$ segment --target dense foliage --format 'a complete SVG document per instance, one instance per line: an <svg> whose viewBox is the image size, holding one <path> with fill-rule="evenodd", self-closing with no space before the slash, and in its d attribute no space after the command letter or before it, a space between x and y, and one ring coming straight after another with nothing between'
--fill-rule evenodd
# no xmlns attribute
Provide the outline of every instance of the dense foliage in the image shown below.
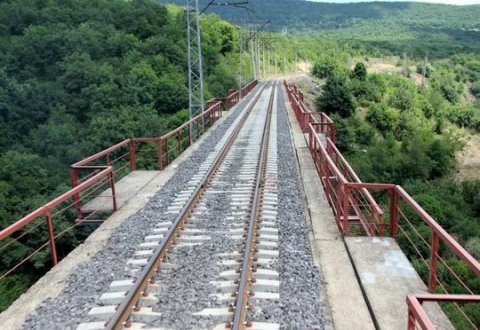
<svg viewBox="0 0 480 330"><path fill-rule="evenodd" d="M179 111L188 107L188 94L186 76L186 25L183 11L168 8L149 0L102 0L98 1L76 0L9 0L0 2L0 228L4 228L68 188L68 165L114 143L130 137L158 136L185 119L185 111ZM216 17L202 17L207 96L223 95L237 84L230 70L237 31L236 27ZM51 261L47 248L12 276L0 282L0 311L27 286L47 269ZM33 251L33 247L44 241L45 229L41 227L0 254L0 274ZM80 228L58 240L59 254L64 255L89 232L86 228ZM54 225L58 231L68 225L60 221Z"/></svg>
<svg viewBox="0 0 480 330"><path fill-rule="evenodd" d="M268 28L273 31L281 31L286 28L289 32L310 33L319 33L324 36L347 40L352 44L358 44L367 41L372 52L384 51L396 53L406 52L422 56L426 53L433 57L440 57L469 49L479 49L480 45L476 42L480 37L480 5L466 6L460 6L407 2L379 2L339 4L297 0L252 0L249 7L255 12L255 19L259 22L269 21ZM252 15L243 10L228 7L212 6L208 10L219 14L223 17L236 23L249 22ZM183 5L183 0L159 0L163 2L172 2ZM210 1L200 0L200 5L205 5Z"/></svg>

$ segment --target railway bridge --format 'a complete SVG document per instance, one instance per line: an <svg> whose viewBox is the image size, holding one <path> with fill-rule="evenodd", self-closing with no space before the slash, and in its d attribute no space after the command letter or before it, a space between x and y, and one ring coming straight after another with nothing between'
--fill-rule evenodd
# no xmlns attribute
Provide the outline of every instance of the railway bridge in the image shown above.
<svg viewBox="0 0 480 330"><path fill-rule="evenodd" d="M222 98L208 101L205 112L161 137L131 138L71 165L71 189L0 232L0 252L5 253L19 241L43 227L45 239L34 252L0 276L0 281L24 269L22 265L41 253L51 255L53 268L0 315L2 329L255 329L451 329L458 320L474 329L479 327L478 318L468 306L480 306L479 292L473 292L451 266L452 261L463 264L465 273L480 275L480 264L419 205L402 187L388 183L364 183L335 145L337 127L328 115L307 109L302 91L289 81L273 80L259 83L254 81ZM73 231L96 228L84 242L68 254L62 250L61 240ZM415 252L424 264L411 265L408 256ZM69 219L71 226L58 228L58 219ZM424 223L427 232L414 229L417 223Z"/></svg>

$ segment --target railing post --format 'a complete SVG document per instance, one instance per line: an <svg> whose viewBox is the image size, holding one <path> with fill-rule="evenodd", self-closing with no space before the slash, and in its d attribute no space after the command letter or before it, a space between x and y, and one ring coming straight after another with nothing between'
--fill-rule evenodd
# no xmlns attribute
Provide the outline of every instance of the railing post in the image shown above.
<svg viewBox="0 0 480 330"><path fill-rule="evenodd" d="M118 209L116 192L115 187L114 173L112 172L110 172L108 176L109 176L109 181L112 193L113 210L114 212Z"/></svg>
<svg viewBox="0 0 480 330"><path fill-rule="evenodd" d="M324 169L321 169L322 174L320 174L324 176L325 180L324 185L325 183L325 190L327 198L330 198L331 193L332 194L331 190L331 186L330 177L331 176L330 169L326 161L323 163L325 164L323 168ZM320 163L322 162L320 159Z"/></svg>
<svg viewBox="0 0 480 330"><path fill-rule="evenodd" d="M196 131L196 139L197 141L200 135L199 130L199 126L198 119L195 123ZM168 142L167 140L167 144L168 146Z"/></svg>
<svg viewBox="0 0 480 330"><path fill-rule="evenodd" d="M166 144L165 142L166 154L166 161L167 167L170 163L169 147L168 139L165 140ZM197 128L198 130L198 126L197 124Z"/></svg>
<svg viewBox="0 0 480 330"><path fill-rule="evenodd" d="M178 150L179 152L178 154L179 156L182 151L182 141L181 136L182 130L179 130L178 135L177 133L178 146Z"/></svg>
<svg viewBox="0 0 480 330"><path fill-rule="evenodd" d="M158 139L157 142L157 156L159 168L160 171L163 170L163 146L163 141L162 139ZM190 135L191 130L190 129L188 130L189 134L189 140L191 141L190 137L191 133Z"/></svg>
<svg viewBox="0 0 480 330"><path fill-rule="evenodd" d="M58 261L56 250L55 238L52 220L52 216L51 211L50 209L46 209L46 215L45 213L49 240L49 244L51 252L52 262L53 266L57 265Z"/></svg>
<svg viewBox="0 0 480 330"><path fill-rule="evenodd" d="M74 206L76 210L78 220L79 219L83 219L83 214L81 208L80 195L81 194L77 193L72 196ZM70 173L71 184L73 188L77 186L78 186L79 182L78 177L78 173L76 168L71 168Z"/></svg>
<svg viewBox="0 0 480 330"><path fill-rule="evenodd" d="M400 197L396 187L390 190L390 224L389 229L390 233L390 237L395 238L397 238L396 237L398 233L398 228L399 210L400 204L399 206Z"/></svg>
<svg viewBox="0 0 480 330"><path fill-rule="evenodd" d="M133 139L130 139L129 145L130 161L130 165L131 171L135 171L137 169L136 158L135 147L135 143Z"/></svg>
<svg viewBox="0 0 480 330"><path fill-rule="evenodd" d="M343 203L343 226L342 224L343 230L343 235L347 237L349 230L348 218L349 208L349 200L351 188L349 186L345 185Z"/></svg>
<svg viewBox="0 0 480 330"><path fill-rule="evenodd" d="M335 199L336 207L335 206L336 213L336 217L337 227L343 232L341 220L342 210L341 212L342 204L342 184L340 183L339 182L336 188L336 201ZM332 204L334 203L333 199L331 200Z"/></svg>
<svg viewBox="0 0 480 330"><path fill-rule="evenodd" d="M416 320L414 315L411 309L411 307L409 304L408 311L408 319L407 330L416 330Z"/></svg>
<svg viewBox="0 0 480 330"><path fill-rule="evenodd" d="M313 139L314 131L310 128L308 131L309 136L308 139L309 143L308 141L308 146L310 150L311 153L313 153L312 144L313 146Z"/></svg>
<svg viewBox="0 0 480 330"><path fill-rule="evenodd" d="M432 294L435 290L436 285L437 281L437 265L439 249L440 238L439 237L435 231L432 231L432 247L430 264L429 281L429 286L428 291Z"/></svg>

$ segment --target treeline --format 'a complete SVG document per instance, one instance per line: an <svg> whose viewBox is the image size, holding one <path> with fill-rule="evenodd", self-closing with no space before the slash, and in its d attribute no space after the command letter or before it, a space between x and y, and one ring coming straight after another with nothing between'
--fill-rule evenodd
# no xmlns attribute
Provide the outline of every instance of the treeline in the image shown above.
<svg viewBox="0 0 480 330"><path fill-rule="evenodd" d="M186 119L188 103L187 72L186 27L184 11L166 7L150 0L101 0L97 1L77 0L9 0L0 2L0 230L69 188L68 165L123 139L144 136L159 136ZM206 97L225 95L228 89L237 87L236 76L230 69L238 60L238 55L233 55L238 33L236 27L214 16L202 18ZM0 281L0 311L6 307L49 267L50 257L48 252L39 254L14 275ZM0 275L33 251L33 247L44 238L45 232L38 231L12 245L0 254ZM88 234L88 229L81 228L59 239L62 252L68 252ZM57 228L63 228L67 224L57 223Z"/></svg>
<svg viewBox="0 0 480 330"><path fill-rule="evenodd" d="M364 182L382 182L402 185L427 212L433 217L476 258L480 259L480 180L467 180L460 182L454 178L456 162L455 153L464 147L458 133L460 127L470 130L470 134L478 134L480 130L480 101L471 102L470 92L477 93L474 87L480 79L480 57L476 55L458 55L447 60L437 61L427 64L417 62L417 70L427 75L427 83L423 86L408 78L412 74L411 63L406 64L399 74L368 74L366 64L359 61L352 70L336 57L326 55L314 65L313 74L324 81L322 92L317 101L318 109L329 113L337 124L337 144ZM430 230L422 221L406 210L416 229L405 226L399 236L398 241L417 270L424 280L428 278L428 269L411 246L406 235L415 238L417 232L422 234L426 240L430 241ZM451 267L474 292L480 292L480 283L477 276L471 272L450 253L444 251L443 256ZM444 265L439 264L439 273L448 289L457 293L465 292L455 279L450 277ZM446 309L457 328L470 328L452 305ZM480 315L473 304L464 308L476 324L480 324ZM378 194L379 203L389 203Z"/></svg>
<svg viewBox="0 0 480 330"><path fill-rule="evenodd" d="M448 54L452 55L458 52L468 50L477 52L480 48L478 41L480 37L480 5L460 6L407 2L401 2L391 3L387 2L336 4L332 3L323 3L301 0L264 0L260 1L251 1L247 8L256 13L252 21L252 12L233 7L211 6L207 12L214 12L229 20L238 24L249 22L260 25L268 20L267 30L279 32L285 29L290 33L301 34L313 34L336 39L340 39L357 44L368 44L373 49L380 50L388 54L397 54L405 52L415 56L424 56L427 52L430 57L440 58ZM172 2L183 5L183 0L158 0L162 2ZM201 0L202 9L209 1Z"/></svg>

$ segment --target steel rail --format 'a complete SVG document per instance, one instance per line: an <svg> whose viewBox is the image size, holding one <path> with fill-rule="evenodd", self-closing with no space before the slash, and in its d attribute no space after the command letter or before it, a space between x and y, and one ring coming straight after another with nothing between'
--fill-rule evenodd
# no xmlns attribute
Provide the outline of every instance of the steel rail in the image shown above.
<svg viewBox="0 0 480 330"><path fill-rule="evenodd" d="M136 279L131 289L128 291L124 300L118 307L115 313L104 327L108 330L118 330L131 325L130 316L132 312L140 309L138 303L141 298L148 296L147 288L149 284L155 283L155 276L160 270L160 266L169 251L175 243L176 239L180 236L180 231L184 229L184 225L188 220L199 201L203 196L210 182L216 173L236 139L247 118L260 98L266 86L265 84L255 97L243 115L240 121L215 159L201 183L196 189L184 207L179 213L164 238L156 249L146 265L143 268L140 274Z"/></svg>
<svg viewBox="0 0 480 330"><path fill-rule="evenodd" d="M277 86L277 82L274 82L268 108L261 144L261 150L256 175L254 197L252 203L252 207L249 218L248 229L243 257L238 289L234 305L232 306L234 314L232 323L229 324L233 330L241 330L250 325L247 319L248 301L248 297L253 294L251 286L254 281L252 274L254 270L254 265L255 243L258 225L259 212L261 208L262 198L266 168L268 153L271 120L271 116L273 108L273 103Z"/></svg>

